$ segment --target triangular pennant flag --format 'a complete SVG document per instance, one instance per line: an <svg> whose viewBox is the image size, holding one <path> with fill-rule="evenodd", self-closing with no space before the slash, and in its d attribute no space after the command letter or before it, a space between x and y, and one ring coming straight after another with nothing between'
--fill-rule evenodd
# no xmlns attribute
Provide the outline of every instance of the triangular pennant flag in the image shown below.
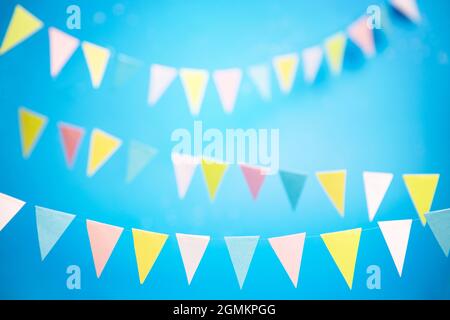
<svg viewBox="0 0 450 320"><path fill-rule="evenodd" d="M273 65L279 84L281 91L286 94L290 92L294 83L299 62L299 58L298 54L294 53L293 54L289 54L277 56L273 58Z"/></svg>
<svg viewBox="0 0 450 320"><path fill-rule="evenodd" d="M148 274L151 270L161 251L169 235L164 234L141 230L132 228L132 232L134 243L135 252L140 284L143 284Z"/></svg>
<svg viewBox="0 0 450 320"><path fill-rule="evenodd" d="M339 213L342 217L344 216L345 202L346 178L346 170L339 170L337 171L321 172L317 172L316 175L323 189Z"/></svg>
<svg viewBox="0 0 450 320"><path fill-rule="evenodd" d="M367 24L367 16L363 16L350 25L347 30L349 37L362 51L366 57L373 57L376 51L375 47L373 31Z"/></svg>
<svg viewBox="0 0 450 320"><path fill-rule="evenodd" d="M242 289L244 283L256 248L260 236L237 236L235 237L224 237L234 270L238 280L240 288Z"/></svg>
<svg viewBox="0 0 450 320"><path fill-rule="evenodd" d="M285 171L280 170L279 173L284 189L288 197L292 210L295 210L307 179L307 175L301 174Z"/></svg>
<svg viewBox="0 0 450 320"><path fill-rule="evenodd" d="M330 69L333 74L337 75L341 73L347 38L343 32L339 32L325 40L325 44L326 54L328 62Z"/></svg>
<svg viewBox="0 0 450 320"><path fill-rule="evenodd" d="M269 242L288 275L293 284L296 289L297 287L303 251L306 234L305 232L296 234L278 237L268 238Z"/></svg>
<svg viewBox="0 0 450 320"><path fill-rule="evenodd" d="M369 221L373 221L373 220L384 197L390 185L393 178L393 174L389 173L375 172L363 172L364 187L366 196L367 207L368 209Z"/></svg>
<svg viewBox="0 0 450 320"><path fill-rule="evenodd" d="M11 19L4 38L0 48L0 55L5 53L19 44L31 36L38 31L43 27L43 22L33 15L20 5L16 5L14 11L13 15Z"/></svg>
<svg viewBox="0 0 450 320"><path fill-rule="evenodd" d="M21 209L25 204L25 202L16 198L10 196L2 193L0 193L0 231L4 230L3 229Z"/></svg>
<svg viewBox="0 0 450 320"><path fill-rule="evenodd" d="M23 107L19 107L19 125L21 141L22 149L22 154L24 158L29 158L33 150L48 122L48 118L41 114L35 112Z"/></svg>
<svg viewBox="0 0 450 320"><path fill-rule="evenodd" d="M157 153L156 149L149 146L138 141L132 140L130 143L128 155L128 162L126 180L127 182L131 182L146 166L150 161Z"/></svg>
<svg viewBox="0 0 450 320"><path fill-rule="evenodd" d="M248 68L248 74L251 79L259 92L259 93L264 100L271 100L271 79L270 70L267 65L255 65Z"/></svg>
<svg viewBox="0 0 450 320"><path fill-rule="evenodd" d="M148 97L148 103L151 105L155 105L156 103L168 88L175 78L177 74L177 70L174 68L162 65L157 64L153 64L150 68L149 92Z"/></svg>
<svg viewBox="0 0 450 320"><path fill-rule="evenodd" d="M316 78L322 62L323 56L323 49L319 46L315 46L303 50L302 55L304 75L304 79L306 83L313 83Z"/></svg>
<svg viewBox="0 0 450 320"><path fill-rule="evenodd" d="M110 52L108 49L89 42L83 41L82 48L87 64L91 79L92 85L95 89L99 88L102 82L107 66L110 56Z"/></svg>
<svg viewBox="0 0 450 320"><path fill-rule="evenodd" d="M89 240L97 277L100 278L101 274L113 251L122 233L123 228L90 220L86 220L86 223Z"/></svg>
<svg viewBox="0 0 450 320"><path fill-rule="evenodd" d="M336 264L344 278L349 288L352 289L355 267L356 263L361 232L362 228L354 229L331 233L321 234L321 237Z"/></svg>
<svg viewBox="0 0 450 320"><path fill-rule="evenodd" d="M117 88L125 84L136 75L142 65L142 62L134 58L129 56L122 53L117 54L117 64L115 69L114 84Z"/></svg>
<svg viewBox="0 0 450 320"><path fill-rule="evenodd" d="M37 206L36 207L36 221L39 244L42 262L48 254L52 249L68 227L72 222L75 217L75 215L62 212Z"/></svg>
<svg viewBox="0 0 450 320"><path fill-rule="evenodd" d="M91 134L90 141L87 174L90 177L94 175L118 149L121 146L122 142L120 139L105 132L99 129L94 129Z"/></svg>
<svg viewBox="0 0 450 320"><path fill-rule="evenodd" d="M390 0L391 5L397 10L413 22L415 23L419 23L421 21L421 17L420 12L417 5L417 1L415 0Z"/></svg>
<svg viewBox="0 0 450 320"><path fill-rule="evenodd" d="M259 193L261 187L265 179L266 173L268 171L263 168L255 167L244 164L240 164L240 168L249 188L253 198L255 201Z"/></svg>
<svg viewBox="0 0 450 320"><path fill-rule="evenodd" d="M85 131L83 128L62 122L58 122L58 126L61 140L64 154L67 165L69 168L73 167L74 162L75 162L79 147L84 136Z"/></svg>
<svg viewBox="0 0 450 320"><path fill-rule="evenodd" d="M434 211L425 214L428 225L433 233L435 237L443 251L448 258L450 251L450 209L446 209L444 210Z"/></svg>
<svg viewBox="0 0 450 320"><path fill-rule="evenodd" d="M201 165L204 177L207 187L210 198L212 202L215 199L216 193L224 175L228 167L228 163L219 162L211 160L202 159Z"/></svg>
<svg viewBox="0 0 450 320"><path fill-rule="evenodd" d="M183 199L188 189L196 169L200 162L198 158L187 155L175 153L172 153L172 158L177 186L178 194L180 199Z"/></svg>
<svg viewBox="0 0 450 320"><path fill-rule="evenodd" d="M74 53L79 46L80 42L78 39L64 32L53 27L50 27L48 31L49 31L50 57L50 72L51 76L55 78L60 72Z"/></svg>
<svg viewBox="0 0 450 320"><path fill-rule="evenodd" d="M403 266L408 245L410 232L412 223L411 218L406 220L402 220L382 221L378 222L381 231L386 242L391 255L393 259L397 270L400 276L402 275Z"/></svg>
<svg viewBox="0 0 450 320"><path fill-rule="evenodd" d="M404 174L403 178L411 199L422 223L422 225L426 225L425 213L430 212L434 196L439 179L439 174Z"/></svg>
<svg viewBox="0 0 450 320"><path fill-rule="evenodd" d="M213 74L213 79L215 84L222 104L225 112L230 113L233 111L235 104L242 77L242 71L236 67L232 69L216 70Z"/></svg>
<svg viewBox="0 0 450 320"><path fill-rule="evenodd" d="M192 235L184 234L177 233L176 236L182 259L185 268L188 284L190 284L201 261L210 240L209 236Z"/></svg>
<svg viewBox="0 0 450 320"><path fill-rule="evenodd" d="M198 115L200 111L209 78L209 74L207 70L182 68L179 72L181 80L188 102L191 114L194 115Z"/></svg>

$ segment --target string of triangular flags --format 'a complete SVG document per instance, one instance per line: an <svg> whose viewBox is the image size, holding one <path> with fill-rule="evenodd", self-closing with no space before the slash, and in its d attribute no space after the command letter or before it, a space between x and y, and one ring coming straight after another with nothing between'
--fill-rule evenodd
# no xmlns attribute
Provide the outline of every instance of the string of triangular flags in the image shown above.
<svg viewBox="0 0 450 320"><path fill-rule="evenodd" d="M373 57L376 53L376 49L372 27L368 24L368 16L364 15L351 24L345 31L340 31L325 39L323 44L304 49L301 53L292 53L274 56L271 63L249 66L246 73L264 100L271 100L271 75L270 64L273 67L281 92L287 94L291 92L299 67L300 61L302 61L304 81L309 84L314 83L325 56L330 72L334 75L339 75L342 70L348 38L358 47L366 58ZM107 68L112 56L112 50L87 41L82 41L54 27L48 27L50 54L50 76L56 78L80 46L86 61L93 88L98 89L101 85ZM207 69L179 68L157 64L152 64L149 69L148 105L154 106L168 89L178 75L180 79L187 99L191 115L199 115L207 86L210 79L210 73ZM0 55L4 54L42 29L44 25L42 21L20 5L16 5L0 49ZM244 73L241 68L232 68L212 71L212 79L216 87L219 98L226 113L233 112ZM415 23L420 22L420 14L416 0L388 0L391 6ZM117 54L118 65L126 65L127 72L122 68L117 70L116 77L121 81L121 73L132 74L132 69L137 69L144 65L140 60L123 54Z"/></svg>
<svg viewBox="0 0 450 320"><path fill-rule="evenodd" d="M358 254L362 228L356 228L347 230L322 234L320 236L349 288L352 289L354 273ZM37 206L35 210L37 231L41 260L45 259L74 220L76 215ZM100 277L125 228L86 219L86 227L89 239L96 275ZM307 237L306 232L276 237L272 237L267 239L275 254L281 263L293 285L297 288L302 260L304 244ZM133 228L132 233L136 261L140 283L143 284L155 263L167 240L170 235ZM417 220L407 219L378 222L378 226L364 231L380 229L399 275L401 278L409 241L412 222ZM261 236L225 236L224 240L234 269L239 286L242 289L257 246ZM176 233L176 239L186 274L188 284L190 285L204 255L210 241L211 236ZM425 213L429 226L444 254L448 257L450 250L450 209ZM9 223L25 204L25 202L0 192L0 231Z"/></svg>

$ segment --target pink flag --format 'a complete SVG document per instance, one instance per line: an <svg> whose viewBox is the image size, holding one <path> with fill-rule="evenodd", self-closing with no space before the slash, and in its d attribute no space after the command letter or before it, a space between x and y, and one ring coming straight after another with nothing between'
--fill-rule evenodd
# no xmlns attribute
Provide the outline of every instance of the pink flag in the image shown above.
<svg viewBox="0 0 450 320"><path fill-rule="evenodd" d="M302 55L305 82L309 83L313 83L316 78L322 62L323 56L323 52L321 46L315 46L303 50Z"/></svg>
<svg viewBox="0 0 450 320"><path fill-rule="evenodd" d="M266 172L267 171L262 168L254 167L244 164L240 164L240 167L251 193L253 197L253 199L256 199L263 183L265 178Z"/></svg>
<svg viewBox="0 0 450 320"><path fill-rule="evenodd" d="M367 17L363 16L357 20L349 26L347 31L350 39L361 49L366 57L373 57L376 51L375 48L373 32L367 24Z"/></svg>
<svg viewBox="0 0 450 320"><path fill-rule="evenodd" d="M59 121L58 125L61 139L66 162L69 168L72 167L75 161L78 151L80 145L84 135L84 129L80 127L65 123Z"/></svg>
<svg viewBox="0 0 450 320"><path fill-rule="evenodd" d="M416 23L419 23L421 19L421 16L417 5L417 1L415 0L390 0L391 5L405 16L412 21Z"/></svg>
<svg viewBox="0 0 450 320"><path fill-rule="evenodd" d="M221 101L225 112L230 113L233 111L235 103L241 80L242 76L242 71L237 68L232 68L234 69L218 70L214 71L213 76L214 81Z"/></svg>
<svg viewBox="0 0 450 320"><path fill-rule="evenodd" d="M52 77L56 77L74 53L79 46L80 42L78 39L64 32L50 26L49 31L50 53L50 72Z"/></svg>
<svg viewBox="0 0 450 320"><path fill-rule="evenodd" d="M148 99L148 103L151 105L155 105L171 84L177 75L177 70L174 68L162 65L154 64L150 68L150 77Z"/></svg>
<svg viewBox="0 0 450 320"><path fill-rule="evenodd" d="M175 153L172 153L172 158L177 186L179 197L181 199L183 199L189 187L191 181L196 169L200 162L198 158L188 155Z"/></svg>

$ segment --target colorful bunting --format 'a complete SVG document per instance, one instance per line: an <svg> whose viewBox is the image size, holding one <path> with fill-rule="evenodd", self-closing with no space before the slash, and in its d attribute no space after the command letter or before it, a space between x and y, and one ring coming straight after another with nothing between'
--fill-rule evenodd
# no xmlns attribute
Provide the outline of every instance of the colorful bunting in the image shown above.
<svg viewBox="0 0 450 320"><path fill-rule="evenodd" d="M157 153L157 150L145 144L138 141L132 140L130 143L128 154L128 162L126 180L128 183L134 180L134 179L147 165L151 160Z"/></svg>
<svg viewBox="0 0 450 320"><path fill-rule="evenodd" d="M211 238L208 236L192 235L177 233L176 236L187 278L189 286L201 261Z"/></svg>
<svg viewBox="0 0 450 320"><path fill-rule="evenodd" d="M426 223L425 214L431 210L431 208L434 196L439 179L439 174L404 174L403 178L411 199L422 223L425 226Z"/></svg>
<svg viewBox="0 0 450 320"><path fill-rule="evenodd" d="M228 163L218 162L218 161L202 159L201 163L203 174L211 201L214 201L218 188L226 171L228 167Z"/></svg>
<svg viewBox="0 0 450 320"><path fill-rule="evenodd" d="M91 177L100 169L117 150L121 146L122 142L121 140L99 129L93 129L90 139L89 156L87 170L87 175Z"/></svg>
<svg viewBox="0 0 450 320"><path fill-rule="evenodd" d="M11 19L4 38L1 45L0 50L0 55L4 54L25 40L30 37L38 31L43 27L43 22L33 15L28 11L20 5L16 5Z"/></svg>
<svg viewBox="0 0 450 320"><path fill-rule="evenodd" d="M238 236L236 237L224 237L225 241L238 282L241 289L242 289L244 283L256 248L260 236Z"/></svg>
<svg viewBox="0 0 450 320"><path fill-rule="evenodd" d="M153 64L150 68L150 76L149 87L148 102L151 106L155 105L176 77L177 75L177 70L174 68L157 64Z"/></svg>
<svg viewBox="0 0 450 320"><path fill-rule="evenodd" d="M373 220L386 193L391 183L393 178L393 174L389 173L375 172L363 172L364 187L366 196L367 207L368 209L369 221L373 221Z"/></svg>
<svg viewBox="0 0 450 320"><path fill-rule="evenodd" d="M37 206L35 207L37 231L40 251L41 255L41 260L43 261L72 222L75 217L75 215L62 212Z"/></svg>
<svg viewBox="0 0 450 320"><path fill-rule="evenodd" d="M48 28L49 33L50 55L50 73L53 78L57 77L60 72L77 49L80 45L80 41L76 38L64 32L53 27Z"/></svg>
<svg viewBox="0 0 450 320"><path fill-rule="evenodd" d="M342 67L347 38L343 32L339 32L334 35L330 37L325 40L325 47L328 64L333 75L337 75L341 73Z"/></svg>
<svg viewBox="0 0 450 320"><path fill-rule="evenodd" d="M25 202L16 198L10 196L2 193L0 193L0 231L4 230L3 229L21 209L25 204Z"/></svg>
<svg viewBox="0 0 450 320"><path fill-rule="evenodd" d="M346 170L337 170L339 171L317 172L316 175L323 189L339 213L342 217L344 216L345 206L345 201L346 179Z"/></svg>
<svg viewBox="0 0 450 320"><path fill-rule="evenodd" d="M200 162L198 158L187 155L175 153L172 153L172 161L174 168L175 175L177 186L178 194L180 199L184 198L188 189L196 169Z"/></svg>
<svg viewBox="0 0 450 320"><path fill-rule="evenodd" d="M221 102L226 113L231 113L234 108L237 95L240 85L242 77L242 71L236 67L232 69L216 70L213 74L213 79L217 89Z"/></svg>
<svg viewBox="0 0 450 320"><path fill-rule="evenodd" d="M86 220L86 223L89 240L97 277L100 278L104 268L110 257L123 231L123 228L90 220Z"/></svg>
<svg viewBox="0 0 450 320"><path fill-rule="evenodd" d="M269 238L268 240L274 251L284 268L292 282L295 288L297 288L298 280L302 258L305 239L306 237L306 233L300 233L296 234L278 237Z"/></svg>
<svg viewBox="0 0 450 320"><path fill-rule="evenodd" d="M114 85L118 87L125 84L137 74L143 63L135 58L129 56L122 53L117 54L117 64L115 70L114 81Z"/></svg>
<svg viewBox="0 0 450 320"><path fill-rule="evenodd" d="M266 173L268 171L263 168L255 167L244 164L240 164L240 168L249 188L250 191L254 200L256 200L257 196L258 196L260 189L265 179Z"/></svg>
<svg viewBox="0 0 450 320"><path fill-rule="evenodd" d="M344 278L349 288L352 289L354 274L362 228L359 228L349 230L330 233L322 234L321 237L333 259Z"/></svg>
<svg viewBox="0 0 450 320"><path fill-rule="evenodd" d="M167 234L164 234L141 230L132 228L132 232L134 243L135 252L140 284L143 284L148 274L151 270L161 251L164 246L168 236Z"/></svg>
<svg viewBox="0 0 450 320"><path fill-rule="evenodd" d="M282 183L289 200L292 210L295 210L307 179L307 175L299 174L280 170L279 173Z"/></svg>
<svg viewBox="0 0 450 320"><path fill-rule="evenodd" d="M419 23L421 20L421 16L417 5L417 1L415 0L390 0L391 5L397 10L410 20L415 23Z"/></svg>
<svg viewBox="0 0 450 320"><path fill-rule="evenodd" d="M70 168L72 168L75 161L78 153L79 147L84 136L85 130L83 128L62 122L58 122L58 126L64 154L67 165Z"/></svg>
<svg viewBox="0 0 450 320"><path fill-rule="evenodd" d="M97 45L89 42L83 41L82 48L87 64L90 75L93 88L98 89L102 82L108 63L110 56L110 51L106 48Z"/></svg>
<svg viewBox="0 0 450 320"><path fill-rule="evenodd" d="M248 74L250 78L253 82L262 98L267 101L271 99L271 78L269 66L265 65L256 65L248 68Z"/></svg>
<svg viewBox="0 0 450 320"><path fill-rule="evenodd" d="M188 102L190 110L192 115L198 115L200 111L204 96L206 87L209 79L209 74L207 70L196 69L182 68L179 72L182 83Z"/></svg>
<svg viewBox="0 0 450 320"><path fill-rule="evenodd" d="M313 83L317 76L319 70L322 63L323 55L323 49L319 46L315 46L303 50L302 55L304 74L304 79L306 83Z"/></svg>
<svg viewBox="0 0 450 320"><path fill-rule="evenodd" d="M450 209L446 209L444 210L434 211L425 214L426 220L430 228L443 251L448 258L450 251Z"/></svg>
<svg viewBox="0 0 450 320"><path fill-rule="evenodd" d="M410 232L412 223L411 219L405 220L381 221L377 223L382 233L395 264L395 265L400 277L402 274L403 266L408 245Z"/></svg>
<svg viewBox="0 0 450 320"><path fill-rule="evenodd" d="M368 26L367 21L367 16L363 16L356 21L352 24L351 24L347 30L349 37L362 51L367 58L374 57L376 50L374 41L373 30Z"/></svg>
<svg viewBox="0 0 450 320"><path fill-rule="evenodd" d="M25 159L29 158L42 133L46 126L48 121L47 117L41 114L35 112L23 107L19 107L19 125L21 141L22 149L22 154Z"/></svg>
<svg viewBox="0 0 450 320"><path fill-rule="evenodd" d="M294 83L297 71L298 66L299 58L298 54L294 53L293 54L289 54L277 56L273 58L273 65L279 84L281 91L286 94L290 92Z"/></svg>

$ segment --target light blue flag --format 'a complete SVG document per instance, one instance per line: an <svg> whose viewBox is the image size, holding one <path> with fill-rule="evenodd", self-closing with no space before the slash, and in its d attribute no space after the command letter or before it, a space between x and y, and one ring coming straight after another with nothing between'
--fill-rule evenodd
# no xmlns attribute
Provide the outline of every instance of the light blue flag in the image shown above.
<svg viewBox="0 0 450 320"><path fill-rule="evenodd" d="M75 215L70 214L41 207L36 206L36 220L38 237L41 256L42 262L48 254L74 219Z"/></svg>
<svg viewBox="0 0 450 320"><path fill-rule="evenodd" d="M280 170L279 175L283 184L285 191L287 195L293 211L295 210L305 184L307 179L307 175L294 173Z"/></svg>
<svg viewBox="0 0 450 320"><path fill-rule="evenodd" d="M259 236L241 236L237 237L224 237L230 256L241 290L245 280L259 239Z"/></svg>
<svg viewBox="0 0 450 320"><path fill-rule="evenodd" d="M433 211L425 214L425 216L427 223L434 235L437 241L441 247L447 257L449 256L450 248L450 209L444 209L446 210Z"/></svg>
<svg viewBox="0 0 450 320"><path fill-rule="evenodd" d="M128 166L126 178L126 182L128 183L132 181L145 167L150 161L157 153L157 150L147 145L137 141L131 141L130 144L128 156Z"/></svg>

